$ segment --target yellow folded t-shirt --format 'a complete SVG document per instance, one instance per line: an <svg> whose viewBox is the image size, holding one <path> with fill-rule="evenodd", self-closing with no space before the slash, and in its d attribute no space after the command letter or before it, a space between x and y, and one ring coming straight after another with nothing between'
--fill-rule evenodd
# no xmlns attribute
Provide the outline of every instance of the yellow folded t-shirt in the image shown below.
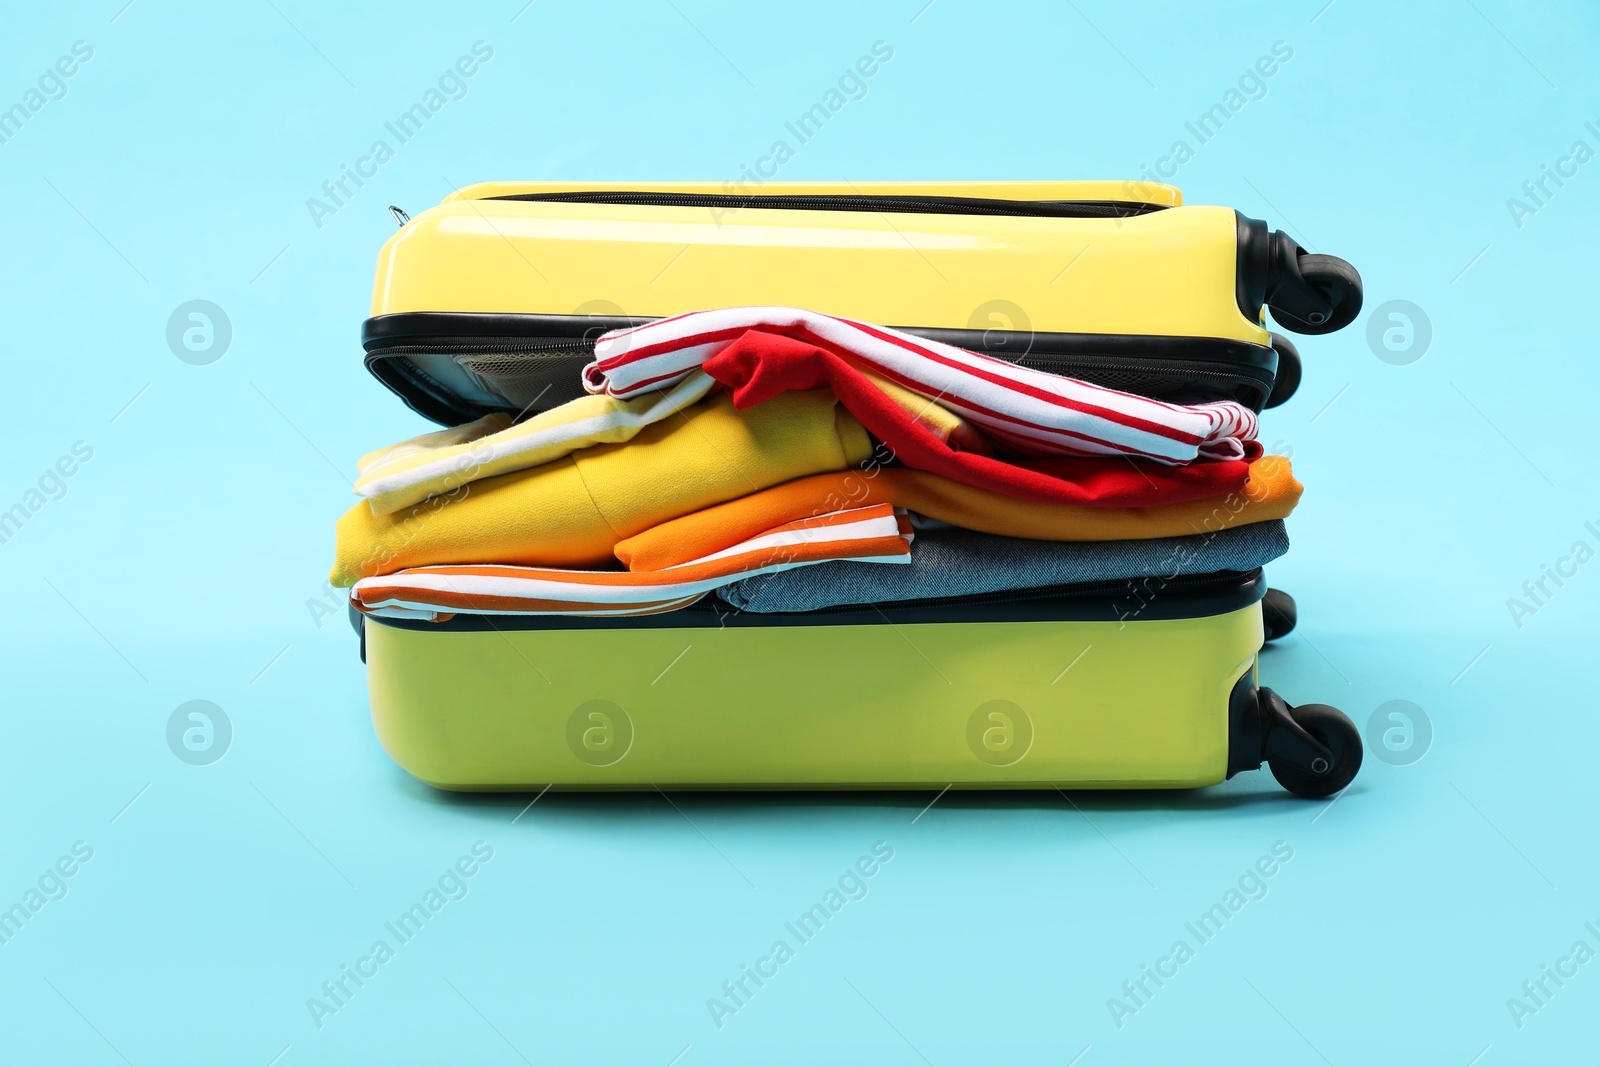
<svg viewBox="0 0 1600 1067"><path fill-rule="evenodd" d="M668 391L628 401L605 396L583 396L516 424L509 414L496 413L452 429L432 432L362 457L354 491L368 499L374 515L390 514L474 481L535 467L592 445L628 442L647 426L662 421L704 399L717 383L699 370Z"/></svg>
<svg viewBox="0 0 1600 1067"><path fill-rule="evenodd" d="M337 522L336 561L329 577L334 586L347 587L361 578L424 565L456 563L498 563L580 567L615 564L614 544L656 524L800 477L848 468L868 458L872 445L864 429L826 389L782 394L740 413L726 394L717 395L642 430L628 443L590 446L530 469L474 481L401 511L379 516L362 500Z"/></svg>

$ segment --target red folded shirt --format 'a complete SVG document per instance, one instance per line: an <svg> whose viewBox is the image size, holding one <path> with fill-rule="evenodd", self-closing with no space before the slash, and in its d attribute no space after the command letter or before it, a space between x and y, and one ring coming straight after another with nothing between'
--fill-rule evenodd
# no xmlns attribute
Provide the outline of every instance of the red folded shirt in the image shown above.
<svg viewBox="0 0 1600 1067"><path fill-rule="evenodd" d="M1127 457L1099 458L1002 459L954 450L839 355L803 340L759 329L749 329L702 363L709 376L730 388L735 408L745 409L786 391L825 388L906 466L943 475L955 481L1025 500L1080 506L1126 507L1178 503L1237 492L1248 482L1248 462L1262 455L1259 443L1248 441L1243 459L1206 460L1175 466Z"/></svg>

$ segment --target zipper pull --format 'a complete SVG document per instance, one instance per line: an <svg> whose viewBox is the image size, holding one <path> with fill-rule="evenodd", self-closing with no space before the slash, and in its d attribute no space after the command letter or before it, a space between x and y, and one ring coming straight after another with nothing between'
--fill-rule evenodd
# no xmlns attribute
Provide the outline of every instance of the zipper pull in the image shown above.
<svg viewBox="0 0 1600 1067"><path fill-rule="evenodd" d="M395 220L398 226L402 228L411 220L409 214L397 206L390 205L388 211Z"/></svg>

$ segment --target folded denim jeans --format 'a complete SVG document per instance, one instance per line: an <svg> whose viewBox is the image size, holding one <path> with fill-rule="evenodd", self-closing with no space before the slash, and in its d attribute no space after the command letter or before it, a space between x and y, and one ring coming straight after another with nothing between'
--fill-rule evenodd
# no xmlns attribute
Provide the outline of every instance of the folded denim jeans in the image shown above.
<svg viewBox="0 0 1600 1067"><path fill-rule="evenodd" d="M830 561L794 570L748 578L722 588L720 597L736 608L753 612L801 612L842 605L874 604L974 595L1063 585L1256 569L1288 552L1288 538L1282 520L1268 520L1206 534L1167 538L1093 542L1055 542L997 536L961 529L932 529L918 532L907 565L892 567L849 561Z"/></svg>

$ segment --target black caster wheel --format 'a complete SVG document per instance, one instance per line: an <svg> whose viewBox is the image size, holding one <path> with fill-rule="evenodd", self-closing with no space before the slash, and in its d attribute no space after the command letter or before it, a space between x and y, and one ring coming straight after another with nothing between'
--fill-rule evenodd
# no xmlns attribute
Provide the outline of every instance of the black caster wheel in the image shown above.
<svg viewBox="0 0 1600 1067"><path fill-rule="evenodd" d="M1286 276L1268 301L1275 320L1285 328L1304 335L1319 335L1334 332L1350 324L1359 314L1363 301L1362 283L1358 273L1348 262L1333 256L1300 253L1291 263L1286 255L1279 263Z"/></svg>
<svg viewBox="0 0 1600 1067"><path fill-rule="evenodd" d="M1262 611L1265 641L1270 642L1280 639L1293 631L1297 622L1297 607L1293 598L1287 593L1275 588L1269 588L1262 602Z"/></svg>
<svg viewBox="0 0 1600 1067"><path fill-rule="evenodd" d="M1287 733L1281 728L1270 733L1267 740L1267 761L1272 774L1285 789L1298 796L1315 799L1331 796L1348 786L1359 770L1363 757L1363 747L1359 730L1345 714L1329 705L1309 704L1287 709L1293 730Z"/></svg>
<svg viewBox="0 0 1600 1067"><path fill-rule="evenodd" d="M1291 706L1269 687L1255 687L1252 673L1247 672L1238 680L1229 699L1229 747L1227 777L1259 768L1264 761L1280 784L1296 796L1314 799L1327 797L1349 786L1361 766L1363 754L1362 738L1354 723L1340 711L1327 705Z"/></svg>
<svg viewBox="0 0 1600 1067"><path fill-rule="evenodd" d="M1333 256L1310 254L1300 257L1299 266L1302 277L1315 288L1322 292L1333 306L1331 312L1321 318L1314 312L1307 316L1307 323L1312 329L1300 329L1302 333L1330 333L1349 325L1359 314L1363 301L1362 283L1358 273L1348 262Z"/></svg>
<svg viewBox="0 0 1600 1067"><path fill-rule="evenodd" d="M1270 335L1272 348L1277 352L1277 368L1273 386L1264 404L1264 408L1275 408L1290 399L1298 389L1302 379L1302 362L1296 346L1287 337L1273 331Z"/></svg>

